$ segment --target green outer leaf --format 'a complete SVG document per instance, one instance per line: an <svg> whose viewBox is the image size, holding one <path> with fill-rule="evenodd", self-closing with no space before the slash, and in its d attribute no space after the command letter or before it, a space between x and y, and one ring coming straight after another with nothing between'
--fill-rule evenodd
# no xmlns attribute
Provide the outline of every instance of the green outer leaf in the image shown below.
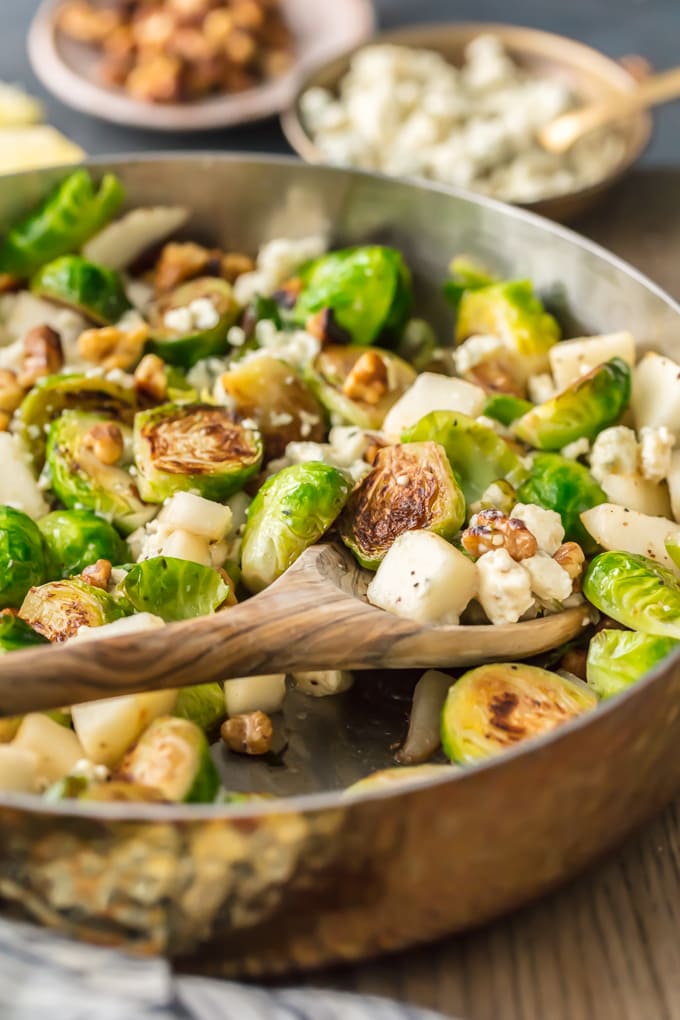
<svg viewBox="0 0 680 1020"><path fill-rule="evenodd" d="M98 192L90 175L86 169L78 169L65 178L43 202L37 210L21 220L10 229L0 250L0 271L21 278L29 277L43 265L60 256L78 249L110 220L124 199L123 187L115 176L108 174L103 177Z"/></svg>
<svg viewBox="0 0 680 1020"><path fill-rule="evenodd" d="M517 419L528 412L533 406L530 402L510 394L496 393L489 396L482 412L484 416L491 418L506 426L510 425Z"/></svg>
<svg viewBox="0 0 680 1020"><path fill-rule="evenodd" d="M219 778L204 732L191 721L173 716L162 716L153 721L143 734L135 747L130 751L121 764L119 778L157 790L167 800L195 803L213 802L219 788Z"/></svg>
<svg viewBox="0 0 680 1020"><path fill-rule="evenodd" d="M226 705L223 685L217 682L213 682L182 688L179 692L172 715L186 719L192 722L205 732L210 733L216 729L226 716Z"/></svg>
<svg viewBox="0 0 680 1020"><path fill-rule="evenodd" d="M547 401L534 407L513 424L513 432L520 439L539 450L559 450L570 443L582 438L593 440L599 432L617 422L630 402L632 374L630 367L623 359L615 357L599 366Z"/></svg>
<svg viewBox="0 0 680 1020"><path fill-rule="evenodd" d="M0 618L0 655L35 646L49 643L44 637L34 630L24 621L18 617L3 614Z"/></svg>
<svg viewBox="0 0 680 1020"><path fill-rule="evenodd" d="M606 495L585 466L554 453L539 453L534 457L530 476L518 489L517 502L534 504L560 513L565 531L566 539L580 544L586 553L594 552L597 546L579 518L582 512L607 501Z"/></svg>
<svg viewBox="0 0 680 1020"><path fill-rule="evenodd" d="M466 290L473 290L482 288L501 281L492 275L483 267L467 256L462 255L454 258L449 267L451 279L445 282L443 290L447 300L457 312L462 297Z"/></svg>
<svg viewBox="0 0 680 1020"><path fill-rule="evenodd" d="M635 683L680 646L680 640L615 629L606 629L597 633L590 642L587 660L587 678L590 685L602 699L616 695Z"/></svg>
<svg viewBox="0 0 680 1020"><path fill-rule="evenodd" d="M100 325L117 323L132 307L126 295L120 275L114 271L91 262L78 255L63 255L44 266L31 278L31 290L38 296L64 304L80 312Z"/></svg>
<svg viewBox="0 0 680 1020"><path fill-rule="evenodd" d="M109 560L114 565L126 562L129 558L129 551L126 543L108 521L88 510L71 509L54 511L37 522L47 544L56 575L64 579L80 573L83 569L101 559Z"/></svg>
<svg viewBox="0 0 680 1020"><path fill-rule="evenodd" d="M21 511L9 506L0 506L0 608L18 608L31 587L42 583L47 580L49 569L48 551L39 528L31 518Z"/></svg>
<svg viewBox="0 0 680 1020"><path fill-rule="evenodd" d="M241 561L244 585L252 592L258 592L272 583L310 546L326 532L338 516L349 496L351 486L346 476L339 470L321 462L307 462L282 469L261 487L250 506L243 540Z"/></svg>
<svg viewBox="0 0 680 1020"><path fill-rule="evenodd" d="M161 617L167 622L189 619L210 614L224 602L229 593L229 587L215 568L187 560L161 556L144 560L131 568L122 583L122 589L133 607L139 612L149 612Z"/></svg>
<svg viewBox="0 0 680 1020"><path fill-rule="evenodd" d="M52 581L30 589L20 608L19 616L51 641L62 641L75 635L81 626L97 627L129 615L129 609L126 603L115 599L107 592L79 579Z"/></svg>
<svg viewBox="0 0 680 1020"><path fill-rule="evenodd" d="M680 639L680 583L674 573L648 557L631 553L607 551L596 556L589 566L583 582L583 594L600 611L628 628L652 635Z"/></svg>

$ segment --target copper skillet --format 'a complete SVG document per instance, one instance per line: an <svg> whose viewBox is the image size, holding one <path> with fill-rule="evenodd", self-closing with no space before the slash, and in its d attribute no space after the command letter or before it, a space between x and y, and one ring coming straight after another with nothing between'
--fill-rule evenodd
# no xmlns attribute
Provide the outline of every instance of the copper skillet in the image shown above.
<svg viewBox="0 0 680 1020"><path fill-rule="evenodd" d="M680 661L676 656L622 697L549 737L476 769L356 799L341 796L338 789L390 761L390 745L403 734L405 704L399 675L367 673L347 696L321 700L292 698L287 708L288 750L280 762L224 766L228 787L270 791L285 799L225 807L47 804L35 798L5 796L0 802L0 889L5 905L79 937L174 956L184 967L233 974L267 974L371 955L480 923L548 889L580 869L664 804L680 786ZM415 271L420 307L434 321L445 325L447 314L438 286L453 251L468 251L505 274L522 272L534 280L570 334L630 328L644 345L671 353L680 345L680 309L650 282L599 248L534 216L465 194L272 158L201 156L137 157L97 164L122 176L132 205L162 202L185 203L193 209L191 235L251 251L266 238L328 231L336 243L382 240L400 246ZM65 169L6 177L0 185L0 225L27 210Z"/></svg>

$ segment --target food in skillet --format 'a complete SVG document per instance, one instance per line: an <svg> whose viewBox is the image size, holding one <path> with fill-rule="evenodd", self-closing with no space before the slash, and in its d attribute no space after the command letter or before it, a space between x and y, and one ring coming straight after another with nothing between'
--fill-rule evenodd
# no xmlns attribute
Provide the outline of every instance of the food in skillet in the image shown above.
<svg viewBox="0 0 680 1020"><path fill-rule="evenodd" d="M252 257L173 239L189 217L184 209L160 207L119 214L123 189L112 175L97 183L78 169L36 211L10 228L0 248L0 459L0 652L68 641L93 641L223 611L269 586L312 544L328 537L344 543L372 575L367 596L377 608L427 624L511 624L587 601L602 615L581 641L537 661L481 665L457 678L431 669L416 683L406 740L396 756L402 770L380 774L374 784L416 780L445 765L422 764L440 751L457 764L474 764L596 708L598 701L624 690L676 648L680 637L680 427L680 365L654 352L639 357L628 332L566 340L528 281L499 280L466 259L455 259L445 288L455 323L455 345L414 315L410 272L400 252L377 244L328 252L319 238L271 241ZM353 681L345 671L263 676L106 700L0 722L0 788L98 800L229 801L240 796L222 791L209 741L219 733L237 776L238 755L265 755L276 747L276 717L290 683L309 696L341 694Z"/></svg>

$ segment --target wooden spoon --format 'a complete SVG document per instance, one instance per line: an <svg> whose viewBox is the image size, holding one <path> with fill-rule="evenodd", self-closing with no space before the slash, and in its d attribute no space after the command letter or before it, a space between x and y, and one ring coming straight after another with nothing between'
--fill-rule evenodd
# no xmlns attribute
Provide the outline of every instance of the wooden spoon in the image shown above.
<svg viewBox="0 0 680 1020"><path fill-rule="evenodd" d="M557 154L561 154L567 151L580 139L595 129L624 118L636 112L680 97L680 67L644 79L635 91L613 95L610 99L587 105L572 112L561 115L542 128L538 134L539 143L548 151Z"/></svg>
<svg viewBox="0 0 680 1020"><path fill-rule="evenodd" d="M329 668L342 669L466 666L492 660L521 659L553 648L577 636L589 621L590 607L585 605L532 621L504 626L426 626L393 616L368 604L363 597L370 577L345 549L330 544L311 546L277 582L251 600L217 614L135 634L93 642L70 641L64 644L12 653L0 658L0 715L12 715L119 695L183 686L243 676Z"/></svg>

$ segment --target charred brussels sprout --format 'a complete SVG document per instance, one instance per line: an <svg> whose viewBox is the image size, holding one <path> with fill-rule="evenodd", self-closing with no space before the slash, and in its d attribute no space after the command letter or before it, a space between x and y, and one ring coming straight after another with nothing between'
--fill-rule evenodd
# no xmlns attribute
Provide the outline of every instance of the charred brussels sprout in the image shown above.
<svg viewBox="0 0 680 1020"><path fill-rule="evenodd" d="M459 412L443 411L432 411L402 434L402 442L406 444L428 441L439 444L443 447L468 504L476 502L493 482L503 479L515 487L526 475L526 470L514 450L490 428L470 417Z"/></svg>
<svg viewBox="0 0 680 1020"><path fill-rule="evenodd" d="M315 395L328 412L345 423L368 429L379 429L388 411L417 378L413 367L392 353L375 348L354 346L329 345L324 347L307 372L307 381Z"/></svg>
<svg viewBox="0 0 680 1020"><path fill-rule="evenodd" d="M36 523L27 515L21 511L8 506L0 506L0 608L18 608L30 588L43 583L49 575L49 557L43 537Z"/></svg>
<svg viewBox="0 0 680 1020"><path fill-rule="evenodd" d="M577 462L553 453L540 453L533 458L530 475L517 491L517 502L536 505L558 512L562 519L566 540L578 542L586 552L593 552L597 546L581 522L580 513L607 501L606 495L587 469Z"/></svg>
<svg viewBox="0 0 680 1020"><path fill-rule="evenodd" d="M137 564L130 569L122 583L122 589L131 605L139 612L149 612L161 617L166 622L188 619L212 613L225 602L229 594L229 587L216 569L188 560L169 557L153 557Z"/></svg>
<svg viewBox="0 0 680 1020"><path fill-rule="evenodd" d="M23 620L11 614L0 614L0 655L27 648L48 643L46 639Z"/></svg>
<svg viewBox="0 0 680 1020"><path fill-rule="evenodd" d="M262 436L266 460L282 457L288 443L304 439L313 442L322 442L326 434L325 413L323 407L291 366L264 353L236 365L221 377L221 385L240 416L255 419Z"/></svg>
<svg viewBox="0 0 680 1020"><path fill-rule="evenodd" d="M103 558L114 564L123 564L130 558L127 546L113 526L105 519L88 510L56 510L45 516L37 524L45 539L55 572L61 578L67 578L80 573L86 567Z"/></svg>
<svg viewBox="0 0 680 1020"><path fill-rule="evenodd" d="M450 540L461 527L465 518L465 498L455 478L443 447L436 442L414 442L403 446L388 446L379 451L372 470L352 494L340 520L340 533L343 541L351 550L361 565L369 569L376 569L397 537L405 532L415 530L430 530Z"/></svg>
<svg viewBox="0 0 680 1020"><path fill-rule="evenodd" d="M590 685L603 700L625 690L637 681L680 646L680 641L676 639L614 629L606 629L597 633L590 642L587 659L587 678Z"/></svg>
<svg viewBox="0 0 680 1020"><path fill-rule="evenodd" d="M158 791L165 800L178 802L201 803L212 802L219 788L219 779L216 768L212 760L208 743L202 730L192 722L178 717L163 716L153 721L132 751L123 759L117 777Z"/></svg>
<svg viewBox="0 0 680 1020"><path fill-rule="evenodd" d="M258 431L242 422L232 411L212 404L168 404L136 414L134 429L134 448L140 494L148 501L159 503L177 491L190 490L210 499L219 501L242 489L248 480L258 472L263 456L263 444Z"/></svg>
<svg viewBox="0 0 680 1020"><path fill-rule="evenodd" d="M188 720L196 725L205 732L209 733L215 731L226 715L226 707L224 689L220 683L214 682L184 688L179 691L173 715Z"/></svg>
<svg viewBox="0 0 680 1020"><path fill-rule="evenodd" d="M121 277L114 271L90 262L79 255L64 255L46 265L34 275L31 281L31 290L40 297L66 305L99 324L105 325L117 322L132 307L125 293Z"/></svg>
<svg viewBox="0 0 680 1020"><path fill-rule="evenodd" d="M203 359L223 354L228 350L227 334L230 327L236 323L240 313L240 307L235 300L230 283L219 278L203 277L191 281L177 288L163 304L158 324L153 336L146 342L146 350L159 356L168 363L188 369ZM203 317L207 314L210 324L202 328L193 324L192 309L200 308ZM173 322L173 313L183 309L187 310L189 326L182 329L181 315L175 316L178 325L167 325Z"/></svg>
<svg viewBox="0 0 680 1020"><path fill-rule="evenodd" d="M452 761L464 764L474 764L504 751L523 741L550 732L562 724L596 707L598 700L596 695L586 684L540 668L520 663L492 663L466 672L451 688L442 715L442 744L447 755Z"/></svg>
<svg viewBox="0 0 680 1020"><path fill-rule="evenodd" d="M489 396L482 413L487 417L497 421L504 425L508 426L532 409L533 405L529 402L513 395L504 393L497 393Z"/></svg>
<svg viewBox="0 0 680 1020"><path fill-rule="evenodd" d="M112 422L98 416L75 411L65 411L50 427L47 445L47 469L53 490L68 509L84 508L110 519L123 533L128 534L151 519L156 514L156 507L144 503L140 497L137 487L129 472L122 464L126 460L124 451L121 463L108 463L102 460L91 440L97 429L109 427ZM130 430L123 426L115 426L120 435L123 447L129 444Z"/></svg>
<svg viewBox="0 0 680 1020"><path fill-rule="evenodd" d="M301 291L292 312L293 321L302 325L313 315L327 309L332 311L335 325L347 334L352 343L370 345L383 332L398 333L407 319L412 302L410 274L399 252L389 247L369 246L338 251L322 256L303 267L298 275Z"/></svg>
<svg viewBox="0 0 680 1020"><path fill-rule="evenodd" d="M593 559L583 580L583 591L586 597L597 609L626 627L651 635L680 639L680 582L675 574L655 561L638 554L608 551L600 554Z"/></svg>
<svg viewBox="0 0 680 1020"><path fill-rule="evenodd" d="M117 601L105 591L79 579L51 581L31 589L21 605L19 616L37 632L53 642L62 642L76 635L80 627L98 627L129 615L127 606Z"/></svg>
<svg viewBox="0 0 680 1020"><path fill-rule="evenodd" d="M629 365L620 358L616 357L596 368L547 401L534 407L513 424L513 432L519 439L540 450L558 450L580 438L594 439L599 432L618 421L629 403L631 394L631 370Z"/></svg>
<svg viewBox="0 0 680 1020"><path fill-rule="evenodd" d="M281 576L306 548L318 540L331 526L347 501L351 486L345 475L337 469L321 462L307 462L282 469L267 481L258 492L249 509L243 541L241 562L243 582L251 593L259 592Z"/></svg>
<svg viewBox="0 0 680 1020"><path fill-rule="evenodd" d="M123 200L124 192L119 180L113 175L105 175L97 189L89 173L82 168L66 177L36 211L22 220L9 230L0 249L0 272L23 278L31 276L41 266L60 256L78 249L110 220Z"/></svg>

